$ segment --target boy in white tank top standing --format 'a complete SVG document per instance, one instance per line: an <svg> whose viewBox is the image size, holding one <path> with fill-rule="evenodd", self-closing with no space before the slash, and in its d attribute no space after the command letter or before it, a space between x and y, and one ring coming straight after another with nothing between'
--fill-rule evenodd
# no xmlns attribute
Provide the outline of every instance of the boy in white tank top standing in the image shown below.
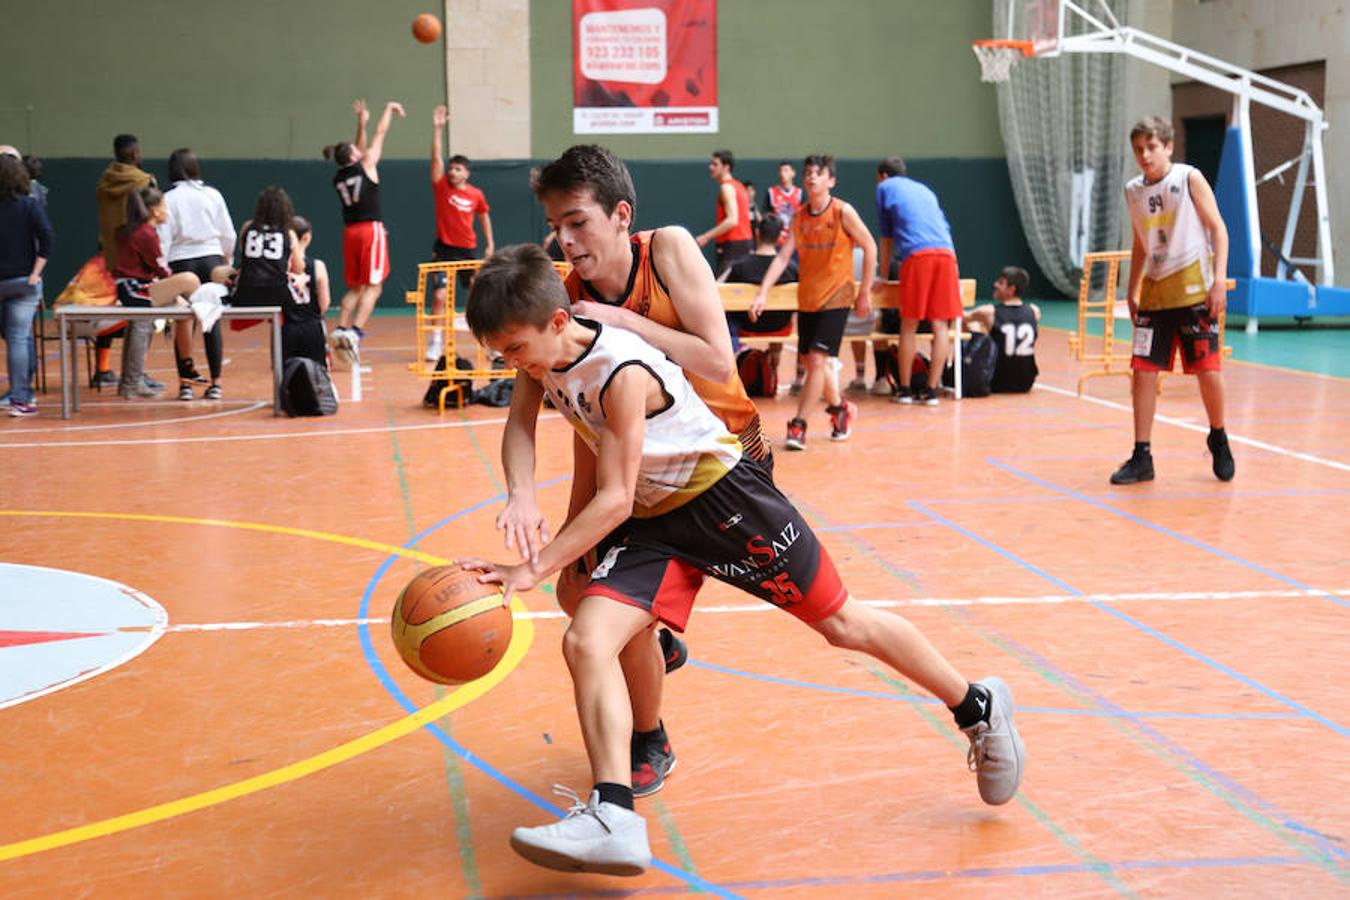
<svg viewBox="0 0 1350 900"><path fill-rule="evenodd" d="M1228 236L1211 189L1201 172L1190 166L1172 162L1173 138L1172 125L1160 117L1147 117L1132 128L1129 141L1142 174L1126 184L1125 195L1134 233L1127 301L1134 326L1132 395L1135 442L1133 454L1110 478L1112 484L1130 484L1154 480L1151 433L1155 413L1159 372L1170 370L1177 350L1181 351L1184 373L1196 375L1211 430L1207 439L1215 476L1225 483L1234 477L1235 465L1224 426L1224 394L1220 362L1219 316L1225 308Z"/></svg>

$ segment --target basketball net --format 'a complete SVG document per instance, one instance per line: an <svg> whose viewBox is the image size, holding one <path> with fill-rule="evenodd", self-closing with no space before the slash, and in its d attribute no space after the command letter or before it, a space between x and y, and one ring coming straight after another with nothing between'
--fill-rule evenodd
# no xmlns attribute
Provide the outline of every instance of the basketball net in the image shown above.
<svg viewBox="0 0 1350 900"><path fill-rule="evenodd" d="M999 40L982 40L973 42L972 49L981 67L981 81L988 83L1007 83L1010 79L1012 69L1020 56L1029 55L1031 47L1030 42Z"/></svg>

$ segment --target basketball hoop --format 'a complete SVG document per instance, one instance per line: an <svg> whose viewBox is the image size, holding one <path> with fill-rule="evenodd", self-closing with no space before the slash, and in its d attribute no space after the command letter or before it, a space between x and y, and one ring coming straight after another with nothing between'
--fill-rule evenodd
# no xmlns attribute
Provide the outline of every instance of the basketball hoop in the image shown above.
<svg viewBox="0 0 1350 900"><path fill-rule="evenodd" d="M984 39L974 41L971 46L981 66L981 81L988 83L1005 83L1009 81L1012 68L1020 56L1033 56L1033 42L1001 39Z"/></svg>

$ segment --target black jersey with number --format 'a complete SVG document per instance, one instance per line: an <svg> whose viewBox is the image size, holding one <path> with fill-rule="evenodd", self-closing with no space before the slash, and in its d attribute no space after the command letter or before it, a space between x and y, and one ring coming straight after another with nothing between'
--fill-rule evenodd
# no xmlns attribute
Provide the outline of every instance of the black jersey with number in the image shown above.
<svg viewBox="0 0 1350 900"><path fill-rule="evenodd" d="M332 182L342 204L344 223L349 224L365 221L382 221L379 197L379 184L368 177L359 162L339 168Z"/></svg>
<svg viewBox="0 0 1350 900"><path fill-rule="evenodd" d="M291 243L289 230L278 230L269 226L259 226L250 224L243 233L239 248L241 258L238 277L238 287L250 289L282 287L286 285L291 253Z"/></svg>
<svg viewBox="0 0 1350 900"><path fill-rule="evenodd" d="M305 266L306 281L301 285L292 280L286 301L282 303L284 320L287 324L322 319L317 303L317 287L315 279L315 263L313 259L306 259Z"/></svg>
<svg viewBox="0 0 1350 900"><path fill-rule="evenodd" d="M1038 329L1034 312L1028 304L1014 305L996 304L992 337L998 350L998 358L991 386L992 392L1007 393L1024 393L1030 391L1038 374L1038 370L1034 356Z"/></svg>

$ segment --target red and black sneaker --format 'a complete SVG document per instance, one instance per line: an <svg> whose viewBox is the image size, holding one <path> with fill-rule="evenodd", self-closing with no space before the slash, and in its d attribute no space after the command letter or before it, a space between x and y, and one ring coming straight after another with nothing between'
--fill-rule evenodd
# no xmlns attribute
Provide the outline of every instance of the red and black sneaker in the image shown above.
<svg viewBox="0 0 1350 900"><path fill-rule="evenodd" d="M853 423L858 413L858 406L851 401L844 400L839 406L829 408L832 426L831 441L845 441L850 437Z"/></svg>
<svg viewBox="0 0 1350 900"><path fill-rule="evenodd" d="M784 445L786 449L800 451L805 449L807 423L802 418L794 418L789 421Z"/></svg>
<svg viewBox="0 0 1350 900"><path fill-rule="evenodd" d="M661 628L658 633L658 637L667 674L671 673L683 666L688 658L687 646L682 640L675 636L671 630L666 628Z"/></svg>
<svg viewBox="0 0 1350 900"><path fill-rule="evenodd" d="M662 724L656 732L646 735L634 733L631 739L632 790L635 798L645 797L655 793L663 787L666 777L675 767L676 759Z"/></svg>

